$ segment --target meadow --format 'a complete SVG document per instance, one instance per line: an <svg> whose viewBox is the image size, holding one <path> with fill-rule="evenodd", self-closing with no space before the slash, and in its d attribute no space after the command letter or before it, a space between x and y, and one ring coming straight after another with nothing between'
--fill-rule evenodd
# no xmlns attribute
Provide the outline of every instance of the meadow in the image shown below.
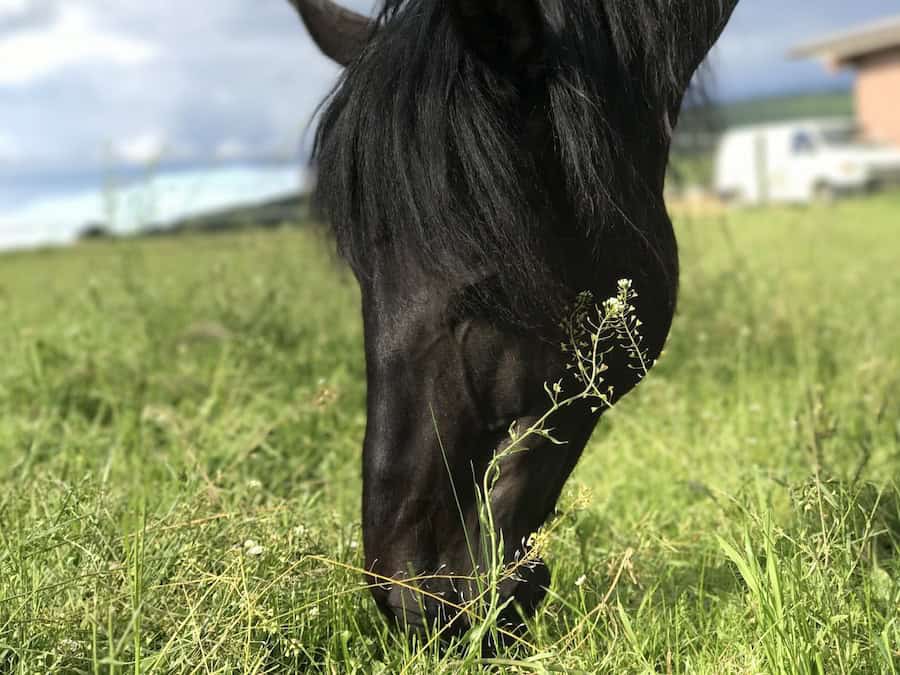
<svg viewBox="0 0 900 675"><path fill-rule="evenodd" d="M0 265L0 673L549 673L896 673L900 662L900 194L803 209L772 209L677 219L684 268L679 313L664 356L645 382L602 420L544 533L554 583L525 640L487 661L465 644L413 643L390 631L371 602L360 574L360 447L364 430L365 376L356 283L329 252L329 243L308 227L217 235L92 242L64 249L2 255Z"/></svg>

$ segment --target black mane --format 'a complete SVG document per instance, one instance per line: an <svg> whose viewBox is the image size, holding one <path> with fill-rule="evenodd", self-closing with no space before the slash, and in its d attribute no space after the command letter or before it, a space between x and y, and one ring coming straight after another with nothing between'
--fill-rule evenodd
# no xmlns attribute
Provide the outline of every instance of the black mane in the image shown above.
<svg viewBox="0 0 900 675"><path fill-rule="evenodd" d="M381 26L364 52L347 70L324 108L314 147L319 176L316 203L333 228L340 253L362 277L368 273L367 259L375 245L451 281L479 280L488 269L494 277L488 302L514 312L551 306L574 289L555 253L557 238L578 238L586 255L599 262L611 232L640 238L653 258L665 244L655 226L664 207L662 192L670 135L688 82L698 65L692 34L714 32L720 14L683 8L687 0L545 0L547 63L528 85L517 86L466 49L454 27L447 0L387 0L378 20ZM543 119L549 144L535 148L531 126L535 117ZM677 269L670 272L673 302Z"/></svg>

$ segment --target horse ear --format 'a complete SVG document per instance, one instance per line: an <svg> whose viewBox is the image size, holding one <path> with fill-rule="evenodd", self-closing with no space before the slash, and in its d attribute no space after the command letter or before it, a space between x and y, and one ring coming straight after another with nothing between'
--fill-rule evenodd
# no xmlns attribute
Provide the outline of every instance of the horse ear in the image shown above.
<svg viewBox="0 0 900 675"><path fill-rule="evenodd" d="M374 31L375 23L369 18L341 7L330 0L287 0L295 7L313 39L324 54L341 65L346 67L361 53Z"/></svg>
<svg viewBox="0 0 900 675"><path fill-rule="evenodd" d="M451 13L456 27L468 48L493 67L500 69L520 70L541 60L545 49L545 34L544 23L538 0L451 0Z"/></svg>

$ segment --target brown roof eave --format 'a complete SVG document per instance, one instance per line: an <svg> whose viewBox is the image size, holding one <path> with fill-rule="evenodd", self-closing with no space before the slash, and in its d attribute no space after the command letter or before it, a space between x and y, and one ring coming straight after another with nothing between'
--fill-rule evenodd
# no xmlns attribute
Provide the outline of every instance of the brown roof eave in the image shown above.
<svg viewBox="0 0 900 675"><path fill-rule="evenodd" d="M900 48L900 17L892 17L867 26L823 38L792 49L788 55L793 58L819 58L836 67L849 67L872 54Z"/></svg>

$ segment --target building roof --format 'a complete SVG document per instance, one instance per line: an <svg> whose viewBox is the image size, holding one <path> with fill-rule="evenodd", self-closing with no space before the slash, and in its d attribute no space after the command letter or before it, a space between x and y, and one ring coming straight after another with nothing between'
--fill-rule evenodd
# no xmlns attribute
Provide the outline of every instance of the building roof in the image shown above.
<svg viewBox="0 0 900 675"><path fill-rule="evenodd" d="M835 66L847 65L867 55L889 49L900 48L900 15L863 26L824 37L797 47L790 52L791 56L798 58L818 57Z"/></svg>

